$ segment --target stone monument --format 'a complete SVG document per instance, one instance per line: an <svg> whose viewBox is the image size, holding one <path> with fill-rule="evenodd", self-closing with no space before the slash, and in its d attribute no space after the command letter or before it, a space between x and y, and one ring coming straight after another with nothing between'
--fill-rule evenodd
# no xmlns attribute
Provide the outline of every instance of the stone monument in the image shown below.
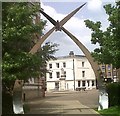
<svg viewBox="0 0 120 116"><path fill-rule="evenodd" d="M65 90L66 90L65 85L66 87L65 77L64 70L65 69L61 68L61 76L59 80L60 80L60 91Z"/></svg>

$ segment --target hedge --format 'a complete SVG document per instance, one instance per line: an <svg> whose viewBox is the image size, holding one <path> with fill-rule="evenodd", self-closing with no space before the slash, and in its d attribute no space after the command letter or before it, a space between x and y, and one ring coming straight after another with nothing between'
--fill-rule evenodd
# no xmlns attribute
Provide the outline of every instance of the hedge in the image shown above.
<svg viewBox="0 0 120 116"><path fill-rule="evenodd" d="M120 106L120 82L118 83L111 83L106 86L106 89L108 93L108 97L109 101L108 99L109 103L109 107L114 106Z"/></svg>

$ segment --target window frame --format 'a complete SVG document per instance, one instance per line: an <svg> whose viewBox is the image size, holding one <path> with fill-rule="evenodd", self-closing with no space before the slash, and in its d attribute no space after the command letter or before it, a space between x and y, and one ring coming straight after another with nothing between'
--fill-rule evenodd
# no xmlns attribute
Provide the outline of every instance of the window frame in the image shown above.
<svg viewBox="0 0 120 116"><path fill-rule="evenodd" d="M66 77L66 71L64 71L64 77Z"/></svg>
<svg viewBox="0 0 120 116"><path fill-rule="evenodd" d="M85 77L85 71L82 71L82 77Z"/></svg>
<svg viewBox="0 0 120 116"><path fill-rule="evenodd" d="M63 66L65 69L66 66L66 62L63 62Z"/></svg>
<svg viewBox="0 0 120 116"><path fill-rule="evenodd" d="M56 63L56 67L59 68L60 67L59 63Z"/></svg>
<svg viewBox="0 0 120 116"><path fill-rule="evenodd" d="M60 78L60 72L56 72L56 78Z"/></svg>
<svg viewBox="0 0 120 116"><path fill-rule="evenodd" d="M83 80L82 83L82 87L85 87L86 85L85 80Z"/></svg>
<svg viewBox="0 0 120 116"><path fill-rule="evenodd" d="M49 73L49 78L52 79L52 73Z"/></svg>
<svg viewBox="0 0 120 116"><path fill-rule="evenodd" d="M92 80L92 86L95 86L95 82L96 81Z"/></svg>
<svg viewBox="0 0 120 116"><path fill-rule="evenodd" d="M82 61L82 67L85 67L85 63L86 62Z"/></svg>
<svg viewBox="0 0 120 116"><path fill-rule="evenodd" d="M81 83L81 81L78 81L78 87L80 87Z"/></svg>
<svg viewBox="0 0 120 116"><path fill-rule="evenodd" d="M50 62L49 67L50 70L52 68L52 64Z"/></svg>

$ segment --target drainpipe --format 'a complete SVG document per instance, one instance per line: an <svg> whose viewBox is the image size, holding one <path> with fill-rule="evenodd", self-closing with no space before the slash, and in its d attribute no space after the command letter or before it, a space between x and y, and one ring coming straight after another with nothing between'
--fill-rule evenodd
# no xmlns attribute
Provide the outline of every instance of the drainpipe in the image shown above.
<svg viewBox="0 0 120 116"><path fill-rule="evenodd" d="M75 73L74 62L74 58L73 60L73 74L74 86L74 91L75 89Z"/></svg>

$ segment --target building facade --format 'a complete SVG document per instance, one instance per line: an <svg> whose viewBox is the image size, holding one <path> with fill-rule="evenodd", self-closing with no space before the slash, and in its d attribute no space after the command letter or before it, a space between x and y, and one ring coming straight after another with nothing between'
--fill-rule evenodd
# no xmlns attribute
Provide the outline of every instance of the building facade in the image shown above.
<svg viewBox="0 0 120 116"><path fill-rule="evenodd" d="M100 65L99 65L102 72L103 73L104 81L110 81L117 82L118 80L117 76L117 72L116 68L113 68L112 64L102 64Z"/></svg>
<svg viewBox="0 0 120 116"><path fill-rule="evenodd" d="M68 55L70 56L60 57L54 60L50 60L47 64L47 70L50 72L46 74L46 77L47 91L58 90L77 90L75 89L85 87L85 89L91 89L96 88L96 78L92 68L86 57L82 55Z"/></svg>

